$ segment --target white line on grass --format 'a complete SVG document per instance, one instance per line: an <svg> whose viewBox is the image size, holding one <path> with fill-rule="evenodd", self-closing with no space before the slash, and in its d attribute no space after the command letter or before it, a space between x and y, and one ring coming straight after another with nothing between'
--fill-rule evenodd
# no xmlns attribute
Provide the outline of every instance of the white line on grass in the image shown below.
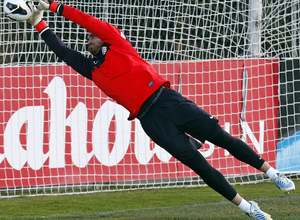
<svg viewBox="0 0 300 220"><path fill-rule="evenodd" d="M168 206L162 207L157 207L138 209L130 209L114 211L97 212L93 213L81 213L75 214L55 215L47 216L35 217L29 218L32 219L50 219L55 218L57 219L67 217L81 217L96 216L109 217L109 215L115 214L117 213L128 212L146 210L165 209L176 208L180 207L185 208L207 206L225 204L231 204L231 202L227 201L221 201L217 202L213 202L196 204L188 205ZM278 196L276 197L257 198L251 199L251 200L263 202L264 201L268 201L280 199L299 199L300 197L300 196L288 196L286 197ZM20 219L28 219L28 217L24 217Z"/></svg>

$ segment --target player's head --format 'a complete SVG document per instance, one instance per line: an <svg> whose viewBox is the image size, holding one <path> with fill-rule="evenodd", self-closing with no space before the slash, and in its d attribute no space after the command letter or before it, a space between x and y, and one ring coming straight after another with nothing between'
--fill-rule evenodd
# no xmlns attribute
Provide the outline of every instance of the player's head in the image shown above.
<svg viewBox="0 0 300 220"><path fill-rule="evenodd" d="M95 56L99 53L104 43L103 41L92 34L90 32L87 37L88 49L91 54Z"/></svg>

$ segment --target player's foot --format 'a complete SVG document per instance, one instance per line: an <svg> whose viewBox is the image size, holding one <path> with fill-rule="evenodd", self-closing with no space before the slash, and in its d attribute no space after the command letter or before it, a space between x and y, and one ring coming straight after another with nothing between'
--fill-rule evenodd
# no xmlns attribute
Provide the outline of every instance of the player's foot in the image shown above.
<svg viewBox="0 0 300 220"><path fill-rule="evenodd" d="M288 194L290 190L295 190L295 186L294 182L289 179L288 178L283 175L285 174L278 173L276 178L274 180L275 183L281 191Z"/></svg>
<svg viewBox="0 0 300 220"><path fill-rule="evenodd" d="M249 201L250 205L251 205L250 210L250 212L248 213L246 213L249 217L255 220L272 220L271 216L268 214L262 211L261 211L256 202L252 201Z"/></svg>

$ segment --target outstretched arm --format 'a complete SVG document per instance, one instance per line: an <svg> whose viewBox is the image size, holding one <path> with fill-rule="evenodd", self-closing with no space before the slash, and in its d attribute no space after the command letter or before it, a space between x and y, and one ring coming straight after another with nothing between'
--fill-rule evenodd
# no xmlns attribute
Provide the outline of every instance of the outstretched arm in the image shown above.
<svg viewBox="0 0 300 220"><path fill-rule="evenodd" d="M41 34L41 36L45 42L54 53L68 65L72 67L75 71L79 73L85 77L91 80L92 80L92 70L94 70L94 66L92 60L93 59L89 59L84 56L79 52L69 48L64 44L61 40L52 30L48 29Z"/></svg>
<svg viewBox="0 0 300 220"><path fill-rule="evenodd" d="M125 41L129 43L119 29L112 25L107 22L102 21L90 15L70 6L59 3L52 0L39 0L39 9L46 10L48 9L58 14L63 16L67 19L72 21L76 23L87 30L95 36L99 38L104 42L114 45L121 44Z"/></svg>
<svg viewBox="0 0 300 220"><path fill-rule="evenodd" d="M45 42L54 53L76 71L87 78L92 80L92 72L94 69L93 59L89 59L84 56L79 52L71 49L67 47L55 33L49 28L47 23L42 19L43 11L34 8L34 13L27 21L35 27L37 31L41 34L41 36Z"/></svg>

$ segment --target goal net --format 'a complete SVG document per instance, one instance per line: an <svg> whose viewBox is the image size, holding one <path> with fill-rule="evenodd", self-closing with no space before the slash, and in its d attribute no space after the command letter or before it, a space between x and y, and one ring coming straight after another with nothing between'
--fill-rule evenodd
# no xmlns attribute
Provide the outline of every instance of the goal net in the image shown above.
<svg viewBox="0 0 300 220"><path fill-rule="evenodd" d="M122 30L142 57L171 82L172 88L178 91L218 119L221 126L232 135L244 141L274 167L290 176L298 178L300 167L300 147L299 143L300 117L299 27L300 6L298 1L225 0L208 1L182 0L88 0L69 1L62 2L110 23ZM53 54L32 26L24 22L18 23L6 18L1 4L0 16L0 196L5 196L87 192L106 190L134 189L146 187L172 187L205 185L200 177L150 140L143 131L138 120L127 121L128 112L109 98L90 81L78 74ZM206 142L200 150L209 163L221 172L232 184L264 181L268 180L262 173L236 159L225 150ZM47 10L43 16L51 28L67 46L88 56L86 44L87 31L75 24Z"/></svg>

